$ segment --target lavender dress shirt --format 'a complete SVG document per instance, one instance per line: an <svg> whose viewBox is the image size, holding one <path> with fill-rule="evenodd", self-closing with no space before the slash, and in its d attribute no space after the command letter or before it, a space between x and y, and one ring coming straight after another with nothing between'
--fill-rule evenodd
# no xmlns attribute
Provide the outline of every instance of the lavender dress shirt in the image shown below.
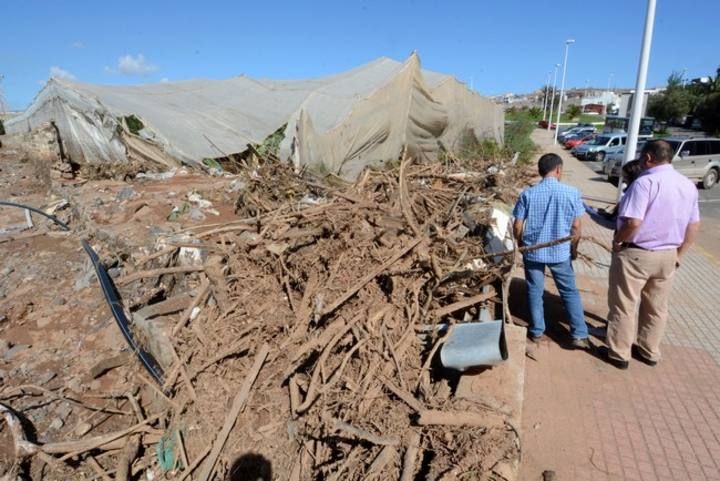
<svg viewBox="0 0 720 481"><path fill-rule="evenodd" d="M626 219L631 218L641 220L641 225L633 237L629 241L645 249L652 250L663 250L676 249L683 243L687 226L700 221L697 188L689 179L675 170L670 163L651 168L643 173L631 184L620 203L617 228L621 228Z"/></svg>

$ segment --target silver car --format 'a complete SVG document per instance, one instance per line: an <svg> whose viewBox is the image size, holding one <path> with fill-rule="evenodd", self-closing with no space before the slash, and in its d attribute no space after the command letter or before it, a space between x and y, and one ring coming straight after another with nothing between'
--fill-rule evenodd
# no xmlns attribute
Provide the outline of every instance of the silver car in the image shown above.
<svg viewBox="0 0 720 481"><path fill-rule="evenodd" d="M610 133L608 134L600 134L591 141L585 143L573 148L570 152L581 160L594 160L603 162L606 156L606 150L625 145L628 136L624 133Z"/></svg>
<svg viewBox="0 0 720 481"><path fill-rule="evenodd" d="M663 139L672 146L675 153L672 162L676 170L696 182L704 189L710 189L720 180L720 139L705 137L670 137Z"/></svg>
<svg viewBox="0 0 720 481"><path fill-rule="evenodd" d="M603 163L602 169L602 173L606 176L608 181L616 185L622 174L622 165L625 153L625 145L614 147L606 150L606 156ZM641 140L637 142L636 155L639 155L645 143L645 140Z"/></svg>
<svg viewBox="0 0 720 481"><path fill-rule="evenodd" d="M672 161L674 168L679 172L696 182L704 189L711 189L720 179L720 139L714 138L671 137L663 139L671 145L675 154ZM617 183L621 175L624 152L624 148L622 152L616 151L608 155L603 166L603 172L611 183ZM643 149L640 142L637 149L638 153Z"/></svg>

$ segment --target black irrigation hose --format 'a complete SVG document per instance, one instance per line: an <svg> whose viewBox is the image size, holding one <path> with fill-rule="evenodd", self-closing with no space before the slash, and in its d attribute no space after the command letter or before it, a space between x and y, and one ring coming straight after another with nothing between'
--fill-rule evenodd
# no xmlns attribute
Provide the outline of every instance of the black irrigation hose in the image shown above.
<svg viewBox="0 0 720 481"><path fill-rule="evenodd" d="M162 386L163 384L164 372L152 355L143 349L137 342L129 326L128 320L123 310L121 301L114 284L112 280L105 269L98 256L86 240L81 240L82 246L89 257L94 267L105 298L120 329L126 340L138 357L143 365L153 378Z"/></svg>
<svg viewBox="0 0 720 481"><path fill-rule="evenodd" d="M56 217L41 210L33 207L21 204L11 202L7 201L0 201L0 205L2 205L20 208L32 211L45 217L49 219L66 231L69 231L70 229L65 223L61 221Z"/></svg>
<svg viewBox="0 0 720 481"><path fill-rule="evenodd" d="M81 240L82 245L93 265L105 299L109 306L118 326L127 342L136 354L147 371L159 385L163 385L164 372L152 355L143 349L137 342L129 326L129 322L123 310L121 301L114 284L96 253L86 240ZM0 201L0 205L15 207L29 210L39 214L49 219L66 231L71 230L67 225L55 217L31 206L5 201Z"/></svg>

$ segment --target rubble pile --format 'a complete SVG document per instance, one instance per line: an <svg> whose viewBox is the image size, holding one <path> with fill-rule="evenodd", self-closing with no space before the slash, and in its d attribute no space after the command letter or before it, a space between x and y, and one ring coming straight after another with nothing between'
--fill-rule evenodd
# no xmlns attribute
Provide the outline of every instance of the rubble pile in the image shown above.
<svg viewBox="0 0 720 481"><path fill-rule="evenodd" d="M154 381L130 352L96 368L103 372L126 365L132 390L101 395L116 401L106 414L117 421L64 447L62 442L41 444L25 442L22 428L12 431L17 453L33 473L47 473L47 479L64 479L57 474L75 469L100 477L130 479L141 474L165 472L166 479L288 479L293 480L448 479L500 479L520 459L517 431L501 406L489 406L452 396L457 376L439 367L436 358L445 334L439 327L478 318L480 308L504 309L502 292L516 256L489 249L494 209L511 202L527 179L524 170L503 162L449 157L444 163L418 164L405 157L396 167L380 171L366 170L354 184L321 180L295 174L287 165L268 161L240 173L231 186L237 192L236 221L190 227L164 236L149 249L115 256L112 275L136 337L157 362ZM9 385L0 390L0 402L9 407L29 393L60 397L56 390L39 393L34 388ZM10 424L14 415L6 409L4 416Z"/></svg>

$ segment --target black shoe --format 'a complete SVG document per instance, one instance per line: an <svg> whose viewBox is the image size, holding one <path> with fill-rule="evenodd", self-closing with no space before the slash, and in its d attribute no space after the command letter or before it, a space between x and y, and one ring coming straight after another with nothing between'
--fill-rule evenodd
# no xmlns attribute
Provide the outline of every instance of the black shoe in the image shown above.
<svg viewBox="0 0 720 481"><path fill-rule="evenodd" d="M657 361L646 358L648 357L643 356L638 346L634 345L632 347L632 357L637 360L651 367L655 367L657 365Z"/></svg>
<svg viewBox="0 0 720 481"><path fill-rule="evenodd" d="M611 357L607 348L602 348L601 353L605 361L617 368L623 370L629 369L629 361L621 360L616 359Z"/></svg>
<svg viewBox="0 0 720 481"><path fill-rule="evenodd" d="M543 334L536 336L532 335L528 335L528 338L531 342L536 343L536 344L541 342L544 338L544 334Z"/></svg>
<svg viewBox="0 0 720 481"><path fill-rule="evenodd" d="M590 350L591 346L591 345L588 339L586 338L578 339L580 338L573 338L571 342L570 341L570 346L572 349L581 350Z"/></svg>

